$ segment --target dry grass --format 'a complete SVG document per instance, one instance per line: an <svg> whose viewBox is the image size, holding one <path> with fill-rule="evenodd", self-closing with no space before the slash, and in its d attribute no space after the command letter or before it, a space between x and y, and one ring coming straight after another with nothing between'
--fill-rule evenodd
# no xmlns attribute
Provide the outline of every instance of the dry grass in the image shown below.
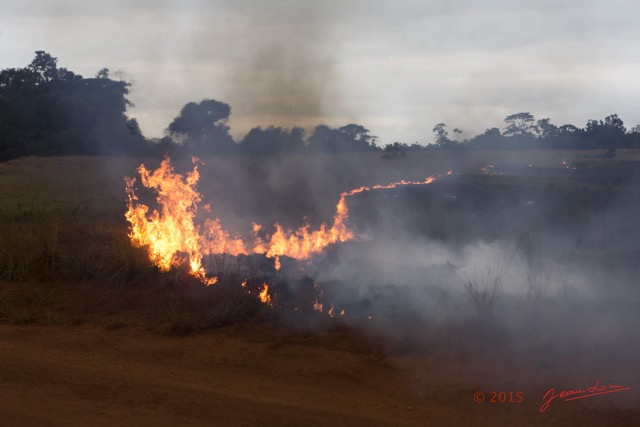
<svg viewBox="0 0 640 427"><path fill-rule="evenodd" d="M150 266L143 251L133 248L128 240L126 226L123 224L98 218L70 216L65 212L43 210L37 213L21 214L18 210L6 208L0 214L0 280L12 282L33 282L98 280L114 285L123 285L133 283L152 273L154 269Z"/></svg>
<svg viewBox="0 0 640 427"><path fill-rule="evenodd" d="M73 203L62 207L41 201L2 207L0 213L0 319L16 324L40 323L51 324L78 324L86 322L106 322L105 329L112 330L133 324L143 325L166 335L183 335L206 329L239 323L260 316L266 309L255 295L249 295L240 287L241 280L230 280L208 288L180 269L166 273L159 272L148 260L144 249L131 247L124 220L113 220L108 213L87 210Z"/></svg>
<svg viewBox="0 0 640 427"><path fill-rule="evenodd" d="M502 292L506 275L512 263L515 253L502 247L493 247L489 246L480 251L483 261L482 266L473 266L457 274L472 303L481 315L490 315L494 309L496 303Z"/></svg>

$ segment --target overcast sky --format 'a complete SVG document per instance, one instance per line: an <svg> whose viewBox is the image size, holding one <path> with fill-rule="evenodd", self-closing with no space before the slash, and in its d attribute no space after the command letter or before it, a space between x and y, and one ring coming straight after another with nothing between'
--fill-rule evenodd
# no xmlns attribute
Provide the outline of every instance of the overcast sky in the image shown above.
<svg viewBox="0 0 640 427"><path fill-rule="evenodd" d="M210 98L229 103L232 109L230 124L233 136L239 139L252 127L270 125L311 127L320 123L336 126L354 122L367 126L383 145L395 141L429 143L433 137L431 130L440 121L463 130L466 138L492 127L503 127L502 119L510 113L528 111L538 118L550 117L558 126L567 123L583 126L588 119L618 113L628 127L640 123L640 1L485 0L433 1L235 0L144 0L128 1L0 0L0 68L24 67L32 60L35 50L44 50L58 58L58 64L88 78L105 66L133 84L130 99L136 104L129 114L137 118L146 137L159 137L185 103Z"/></svg>

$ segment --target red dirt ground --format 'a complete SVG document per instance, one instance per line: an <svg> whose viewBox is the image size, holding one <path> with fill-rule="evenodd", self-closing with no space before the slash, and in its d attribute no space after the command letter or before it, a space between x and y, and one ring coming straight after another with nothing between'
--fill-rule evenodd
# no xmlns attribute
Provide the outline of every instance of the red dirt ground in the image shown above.
<svg viewBox="0 0 640 427"><path fill-rule="evenodd" d="M0 412L3 425L55 426L70 425L155 425L309 426L344 425L352 426L501 425L639 425L638 390L569 402L554 402L544 414L538 412L544 391L558 383L579 387L605 373L592 371L593 377L548 367L538 368L535 360L501 361L484 357L478 362L470 355L415 353L403 356L378 357L367 352L354 352L299 340L256 338L262 331L227 329L181 338L170 338L136 327L107 331L97 326L20 326L0 324ZM492 391L523 391L523 403L474 403L475 391L485 391L488 400ZM637 377L627 379L627 385L639 384Z"/></svg>

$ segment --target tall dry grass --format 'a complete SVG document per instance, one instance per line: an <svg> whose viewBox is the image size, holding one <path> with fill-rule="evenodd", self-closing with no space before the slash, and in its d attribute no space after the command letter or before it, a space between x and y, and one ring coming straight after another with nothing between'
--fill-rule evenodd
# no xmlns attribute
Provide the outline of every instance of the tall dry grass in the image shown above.
<svg viewBox="0 0 640 427"><path fill-rule="evenodd" d="M0 280L11 282L39 282L96 280L115 285L126 285L145 278L154 271L143 251L132 247L127 236L127 228L125 222L101 217L98 213L89 211L81 205L58 206L54 207L32 204L19 204L12 206L0 206Z"/></svg>

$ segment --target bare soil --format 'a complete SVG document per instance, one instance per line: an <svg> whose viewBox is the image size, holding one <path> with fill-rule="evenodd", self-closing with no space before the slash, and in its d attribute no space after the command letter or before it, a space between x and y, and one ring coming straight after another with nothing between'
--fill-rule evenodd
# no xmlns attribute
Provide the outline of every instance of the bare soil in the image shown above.
<svg viewBox="0 0 640 427"><path fill-rule="evenodd" d="M21 326L0 324L0 412L4 425L195 425L284 426L340 425L359 426L500 425L637 425L640 420L637 386L639 378L627 377L625 385L633 384L637 387L631 391L569 402L554 402L544 414L539 412L543 394L551 387L562 384L567 388L588 387L605 373L600 370L576 374L561 367L545 366L531 359L512 360L494 351L492 356L422 351L403 355L385 355L341 347L340 343L350 343L349 332L326 332L330 337L287 337L262 326L223 329L186 337L164 337L142 328L126 327L110 331L96 325L62 326ZM490 403L491 391L523 392L523 403ZM486 392L485 403L473 402L476 391Z"/></svg>
<svg viewBox="0 0 640 427"><path fill-rule="evenodd" d="M420 417L419 401L406 393L402 384L387 365L364 360L361 356L321 349L296 346L275 348L268 342L252 342L230 336L222 332L183 338L163 338L145 331L127 328L109 332L91 326L73 327L19 327L2 325L0 347L2 355L0 398L0 410L7 425L201 425L319 425L323 424L378 425L413 425Z"/></svg>

